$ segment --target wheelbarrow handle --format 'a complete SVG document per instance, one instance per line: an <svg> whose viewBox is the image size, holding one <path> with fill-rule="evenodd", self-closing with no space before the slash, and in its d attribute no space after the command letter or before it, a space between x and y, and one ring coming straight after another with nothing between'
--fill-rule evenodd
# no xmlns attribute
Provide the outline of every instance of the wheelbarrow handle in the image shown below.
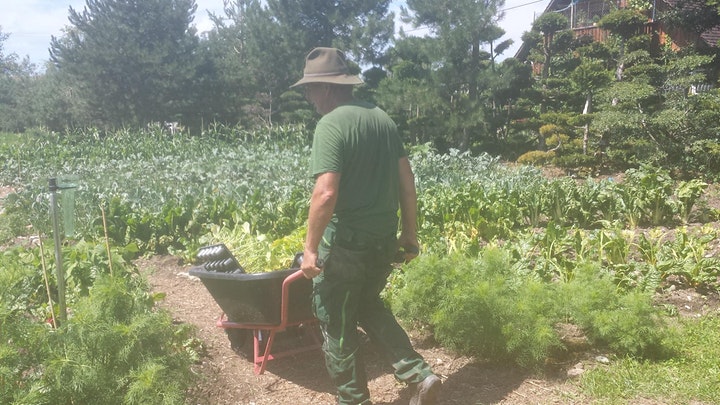
<svg viewBox="0 0 720 405"><path fill-rule="evenodd" d="M298 269L298 270L294 272L285 278L283 282L283 289L285 290L286 285L288 285L291 283L295 282L296 280L304 277L304 275L303 271Z"/></svg>
<svg viewBox="0 0 720 405"><path fill-rule="evenodd" d="M293 273L285 278L282 285L281 306L281 322L279 327L284 328L288 323L288 311L290 287L291 284L299 279L305 278L302 270L298 270Z"/></svg>

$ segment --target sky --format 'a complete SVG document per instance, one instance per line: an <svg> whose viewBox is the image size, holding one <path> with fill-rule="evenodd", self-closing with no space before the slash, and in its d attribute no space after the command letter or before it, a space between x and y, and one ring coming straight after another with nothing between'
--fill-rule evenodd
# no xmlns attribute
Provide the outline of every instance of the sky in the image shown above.
<svg viewBox="0 0 720 405"><path fill-rule="evenodd" d="M30 61L40 67L49 59L49 47L51 36L62 37L63 29L68 23L68 11L70 6L77 10L82 10L86 0L0 0L0 31L11 36L3 43L3 55L16 53L20 58L29 57ZM504 39L510 38L514 39L514 46L504 53L503 57L513 56L520 45L522 33L530 29L531 22L543 12L550 0L505 0L505 17L498 23L506 32ZM208 16L208 10L222 16L223 0L196 0L197 8L194 23L199 33L212 29L212 24ZM406 33L413 35L424 35L423 30L410 31L406 26ZM394 1L391 9L398 15L398 5L403 1Z"/></svg>

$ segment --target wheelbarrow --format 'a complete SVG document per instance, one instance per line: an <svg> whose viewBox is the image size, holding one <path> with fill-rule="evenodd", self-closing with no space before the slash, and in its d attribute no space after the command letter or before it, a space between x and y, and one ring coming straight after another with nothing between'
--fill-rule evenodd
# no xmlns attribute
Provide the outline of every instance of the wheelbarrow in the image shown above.
<svg viewBox="0 0 720 405"><path fill-rule="evenodd" d="M226 330L234 348L243 344L245 337L235 332L244 331L253 335L253 357L255 374L263 374L269 361L320 348L321 340L316 331L317 321L311 310L312 281L305 278L297 263L297 255L293 268L263 273L248 274L244 272L227 248L223 245L213 245L199 249L198 260L205 261L202 265L191 268L188 274L199 278L222 310L215 325ZM274 351L273 347L277 334L288 330L293 329L310 335L310 339L301 346Z"/></svg>

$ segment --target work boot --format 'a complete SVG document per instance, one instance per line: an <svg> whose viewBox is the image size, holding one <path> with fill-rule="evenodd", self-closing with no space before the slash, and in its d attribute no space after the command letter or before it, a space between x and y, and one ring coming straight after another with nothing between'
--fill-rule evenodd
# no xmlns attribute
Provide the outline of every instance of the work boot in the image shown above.
<svg viewBox="0 0 720 405"><path fill-rule="evenodd" d="M410 400L409 405L436 405L438 396L442 384L440 378L433 374L432 374L416 385L414 394Z"/></svg>

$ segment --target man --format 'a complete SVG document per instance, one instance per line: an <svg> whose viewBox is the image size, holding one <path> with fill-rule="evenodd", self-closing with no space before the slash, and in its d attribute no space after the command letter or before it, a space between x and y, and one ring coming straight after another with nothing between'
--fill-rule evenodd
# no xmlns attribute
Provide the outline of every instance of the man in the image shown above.
<svg viewBox="0 0 720 405"><path fill-rule="evenodd" d="M406 261L417 255L418 247L416 232L416 192L410 164L394 123L386 113L371 104L353 99L353 85L363 83L358 77L349 74L344 53L334 48L315 48L307 55L303 78L292 86L304 86L306 98L322 116L315 129L311 159L311 171L315 181L310 203L307 234L301 268L306 277L313 279L313 309L320 323L325 340L323 346L327 369L338 390L338 403L343 404L371 404L357 328L359 324L392 365L397 379L415 387L410 405L435 404L441 382L420 355L414 350L408 337L379 296L392 269L392 262L400 246L406 249ZM397 238L398 218L398 205L401 213L401 233Z"/></svg>

